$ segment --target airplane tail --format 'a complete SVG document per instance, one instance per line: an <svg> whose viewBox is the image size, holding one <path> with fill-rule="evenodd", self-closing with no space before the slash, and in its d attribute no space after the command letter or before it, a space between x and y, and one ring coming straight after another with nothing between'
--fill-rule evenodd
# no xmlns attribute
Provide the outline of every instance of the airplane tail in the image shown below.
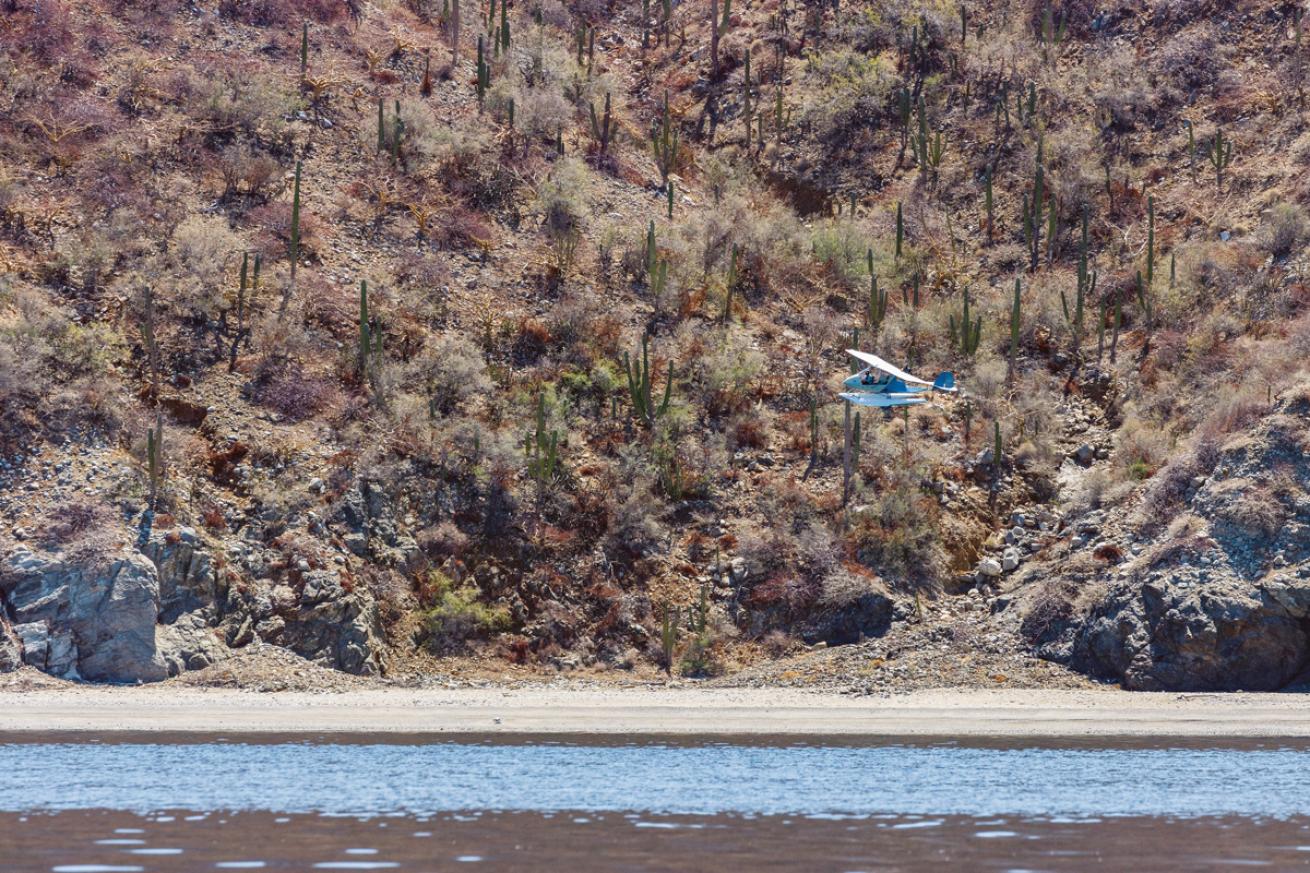
<svg viewBox="0 0 1310 873"><path fill-rule="evenodd" d="M955 392L956 388L955 378L952 372L944 371L937 376L933 383L933 389L937 391Z"/></svg>

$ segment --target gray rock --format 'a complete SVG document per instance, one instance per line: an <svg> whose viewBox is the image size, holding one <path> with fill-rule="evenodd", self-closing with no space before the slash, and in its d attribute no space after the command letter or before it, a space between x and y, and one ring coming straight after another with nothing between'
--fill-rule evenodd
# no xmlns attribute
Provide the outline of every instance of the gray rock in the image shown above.
<svg viewBox="0 0 1310 873"><path fill-rule="evenodd" d="M128 549L81 563L66 562L61 556L38 554L20 546L0 564L0 596L17 624L43 623L49 633L44 668L63 676L75 671L84 678L101 681L156 681L166 677L166 670L155 646L155 632L159 600L159 581L154 565L142 554Z"/></svg>
<svg viewBox="0 0 1310 873"><path fill-rule="evenodd" d="M13 628L21 647L22 659L24 663L42 670L46 669L47 659L49 648L49 630L45 621L18 624Z"/></svg>
<svg viewBox="0 0 1310 873"><path fill-rule="evenodd" d="M0 616L0 673L10 672L17 669L22 665L22 649L18 638Z"/></svg>
<svg viewBox="0 0 1310 873"><path fill-rule="evenodd" d="M1117 584L1084 622L1075 637L1072 662L1075 668L1121 681L1127 688L1142 690L1276 690L1299 675L1310 655L1304 624L1310 614L1310 583L1300 579L1252 588L1231 574L1205 583L1189 580L1182 568L1173 568L1168 576L1150 576L1145 581L1129 578Z"/></svg>
<svg viewBox="0 0 1310 873"><path fill-rule="evenodd" d="M986 558L981 561L978 566L978 573L985 577L997 577L1001 575L1003 571L1002 565L994 559L990 558Z"/></svg>
<svg viewBox="0 0 1310 873"><path fill-rule="evenodd" d="M163 624L171 624L182 614L213 607L220 599L214 562L193 529L184 527L173 530L154 530L142 551L154 564L158 573L160 606L158 621Z"/></svg>
<svg viewBox="0 0 1310 873"><path fill-rule="evenodd" d="M1094 449L1089 445L1085 443L1077 448L1072 454L1073 459L1079 464L1084 467L1089 467L1092 463L1095 457Z"/></svg>
<svg viewBox="0 0 1310 873"><path fill-rule="evenodd" d="M1003 555L1001 564L1003 572L1010 572L1019 566L1020 560L1018 553L1012 550L1007 550Z"/></svg>
<svg viewBox="0 0 1310 873"><path fill-rule="evenodd" d="M203 615L191 614L170 625L162 626L158 629L157 638L158 647L170 676L175 676L187 670L199 670L230 657L231 653L220 637L218 631L210 626Z"/></svg>

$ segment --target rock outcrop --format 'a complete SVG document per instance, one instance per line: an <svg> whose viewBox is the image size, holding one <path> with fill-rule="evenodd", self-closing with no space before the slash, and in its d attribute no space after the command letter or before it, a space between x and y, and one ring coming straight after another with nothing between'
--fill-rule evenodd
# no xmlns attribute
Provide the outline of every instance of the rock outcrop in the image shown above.
<svg viewBox="0 0 1310 873"><path fill-rule="evenodd" d="M139 549L125 546L109 555L51 553L24 546L13 547L0 563L0 672L25 663L59 677L111 682L156 681L226 659L237 648L259 639L288 649L317 664L358 674L383 672L383 643L377 607L369 593L344 581L343 569L295 568L291 579L275 578L279 555L254 544L242 550L249 576L223 571L212 547L193 529L183 527L153 530Z"/></svg>
<svg viewBox="0 0 1310 873"><path fill-rule="evenodd" d="M1074 629L1069 661L1077 669L1122 682L1128 688L1150 690L1274 690L1301 679L1310 665L1310 461L1310 400L1297 393L1246 431L1233 436L1191 469L1165 470L1147 493L1154 507L1174 502L1179 514L1140 551ZM1156 530L1152 519L1144 520L1143 530Z"/></svg>
<svg viewBox="0 0 1310 873"><path fill-rule="evenodd" d="M24 661L58 676L115 682L160 680L168 674L156 647L155 630L159 607L159 578L149 558L129 548L83 563L70 562L57 555L39 554L21 546L11 552L0 566L0 592L22 644Z"/></svg>
<svg viewBox="0 0 1310 873"><path fill-rule="evenodd" d="M1115 586L1090 614L1075 638L1072 665L1087 672L1118 680L1130 690L1275 690L1293 681L1305 670L1310 652L1310 567L1297 572L1307 574L1273 578L1253 586L1228 574L1216 574L1204 567L1170 568L1148 572L1143 582L1137 579Z"/></svg>

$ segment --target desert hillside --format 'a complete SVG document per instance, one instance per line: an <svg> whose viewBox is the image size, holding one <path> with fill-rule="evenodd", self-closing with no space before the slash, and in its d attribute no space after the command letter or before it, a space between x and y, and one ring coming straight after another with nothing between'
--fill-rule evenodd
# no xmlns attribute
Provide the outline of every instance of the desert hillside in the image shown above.
<svg viewBox="0 0 1310 873"><path fill-rule="evenodd" d="M338 682L326 669L396 681L527 678L563 672L609 682L674 677L884 691L950 685L1078 686L1099 679L1144 689L1276 689L1304 682L1310 659L1310 221L1309 34L1300 0L966 0L200 0L0 0L0 668L97 681ZM868 350L926 379L951 370L961 390L901 409L861 409L837 397L855 367L845 348Z"/></svg>

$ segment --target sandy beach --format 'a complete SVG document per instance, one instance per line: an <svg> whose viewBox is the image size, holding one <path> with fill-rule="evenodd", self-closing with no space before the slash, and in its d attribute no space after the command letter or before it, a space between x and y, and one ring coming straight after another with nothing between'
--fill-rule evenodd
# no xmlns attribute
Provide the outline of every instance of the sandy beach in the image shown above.
<svg viewBox="0 0 1310 873"><path fill-rule="evenodd" d="M957 737L1081 737L1310 738L1310 696L1286 694L1148 694L1117 691L999 690L923 691L888 697L860 697L787 689L741 688L698 689L550 687L466 689L371 689L332 693L263 693L241 690L144 686L128 688L80 687L0 693L0 732L39 735L68 732L193 733L375 733L417 735L483 734L487 735L702 736Z"/></svg>

